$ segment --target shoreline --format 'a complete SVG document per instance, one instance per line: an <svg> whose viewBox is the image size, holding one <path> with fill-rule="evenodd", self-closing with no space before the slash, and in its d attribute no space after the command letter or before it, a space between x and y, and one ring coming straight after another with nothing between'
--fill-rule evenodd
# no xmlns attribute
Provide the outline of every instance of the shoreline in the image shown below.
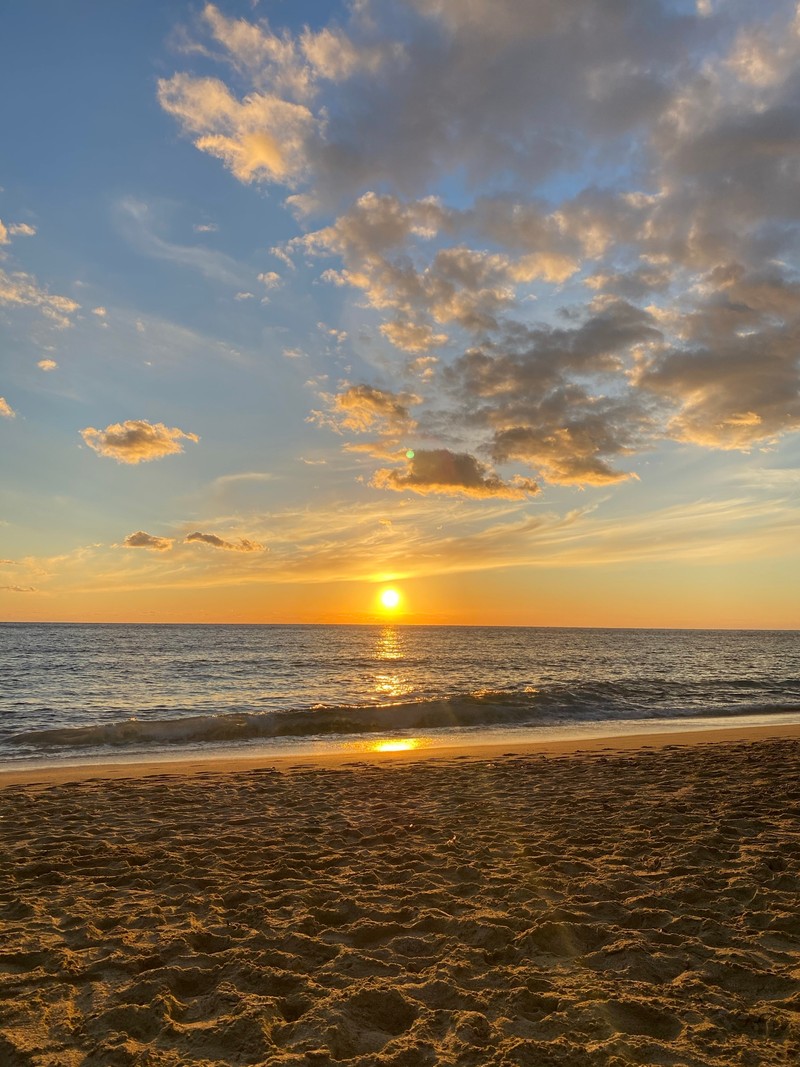
<svg viewBox="0 0 800 1067"><path fill-rule="evenodd" d="M12 769L0 767L0 790L14 787L62 785L75 782L149 778L154 776L189 777L200 774L228 774L266 769L290 772L297 768L350 769L359 764L387 767L422 762L440 762L457 759L470 762L494 760L504 755L557 757L604 753L618 753L674 747L781 739L800 739L800 724L784 724L680 730L517 742L511 739L500 742L393 749L381 751L356 749L332 753L300 752L277 755L220 755L167 759L110 760L77 764L30 766Z"/></svg>

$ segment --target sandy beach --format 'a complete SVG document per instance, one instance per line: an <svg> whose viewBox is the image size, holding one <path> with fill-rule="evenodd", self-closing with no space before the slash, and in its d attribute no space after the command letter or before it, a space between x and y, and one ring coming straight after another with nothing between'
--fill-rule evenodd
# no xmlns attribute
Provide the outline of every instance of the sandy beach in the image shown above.
<svg viewBox="0 0 800 1067"><path fill-rule="evenodd" d="M0 1062L7 1067L102 1065L278 1064L429 1065L727 1065L794 1064L800 1059L800 877L800 736L788 727L779 737L753 731L516 749L312 762L85 768L2 776L0 882Z"/></svg>

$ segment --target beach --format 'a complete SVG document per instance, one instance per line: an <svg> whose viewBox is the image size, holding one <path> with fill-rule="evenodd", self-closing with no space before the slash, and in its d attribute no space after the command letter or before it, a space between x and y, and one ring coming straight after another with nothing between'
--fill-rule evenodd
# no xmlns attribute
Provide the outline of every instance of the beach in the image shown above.
<svg viewBox="0 0 800 1067"><path fill-rule="evenodd" d="M429 753L414 751L310 760L241 760L28 769L0 775L0 919L0 1062L9 1067L224 1064L483 1065L788 1065L800 1059L800 922L796 910L800 880L800 728L783 727Z"/></svg>

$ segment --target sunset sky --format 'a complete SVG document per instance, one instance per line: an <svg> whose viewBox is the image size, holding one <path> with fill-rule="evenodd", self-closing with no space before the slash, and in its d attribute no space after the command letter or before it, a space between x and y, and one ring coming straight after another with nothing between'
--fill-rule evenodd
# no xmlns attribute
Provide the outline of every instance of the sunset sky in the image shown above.
<svg viewBox="0 0 800 1067"><path fill-rule="evenodd" d="M800 628L800 273L800 16L794 2L727 0L234 0L216 5L162 0L113 3L31 0L2 7L0 188L0 620L357 622L389 617L409 623ZM401 593L398 608L382 609L378 596L388 585Z"/></svg>

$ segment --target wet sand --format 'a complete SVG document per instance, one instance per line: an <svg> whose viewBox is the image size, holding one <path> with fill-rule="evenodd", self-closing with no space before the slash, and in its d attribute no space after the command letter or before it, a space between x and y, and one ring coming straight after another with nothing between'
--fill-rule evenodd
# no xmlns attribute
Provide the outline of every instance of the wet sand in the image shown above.
<svg viewBox="0 0 800 1067"><path fill-rule="evenodd" d="M679 735L530 748L437 753L434 760L414 753L277 764L60 769L61 778L29 771L24 781L5 774L0 804L0 1062L5 1066L288 1064L421 1065L720 1065L794 1064L800 1060L800 741L796 727L770 737L754 732Z"/></svg>

